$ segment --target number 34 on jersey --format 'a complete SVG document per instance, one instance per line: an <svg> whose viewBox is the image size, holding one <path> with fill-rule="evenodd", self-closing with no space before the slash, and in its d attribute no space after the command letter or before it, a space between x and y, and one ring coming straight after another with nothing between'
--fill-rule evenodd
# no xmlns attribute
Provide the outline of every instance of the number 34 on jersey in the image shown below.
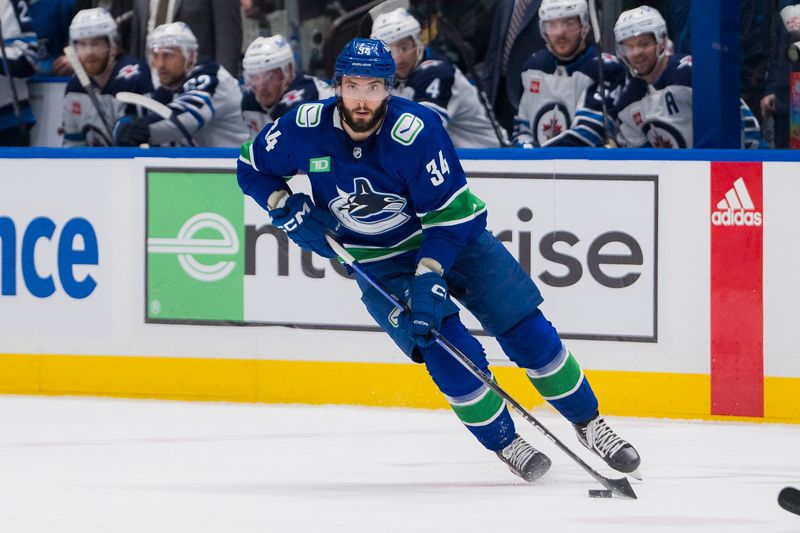
<svg viewBox="0 0 800 533"><path fill-rule="evenodd" d="M437 163L436 158L430 160L426 165L426 169L431 175L430 179L433 186L438 186L444 182L444 174L449 174L450 171L448 163L441 150L438 151L438 166Z"/></svg>

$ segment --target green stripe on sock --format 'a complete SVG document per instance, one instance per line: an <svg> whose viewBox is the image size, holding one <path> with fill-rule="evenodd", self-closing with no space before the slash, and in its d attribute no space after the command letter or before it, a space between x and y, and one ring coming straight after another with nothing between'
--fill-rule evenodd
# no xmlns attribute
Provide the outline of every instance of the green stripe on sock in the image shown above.
<svg viewBox="0 0 800 533"><path fill-rule="evenodd" d="M580 366L570 352L567 359L562 367L556 372L546 376L538 377L534 377L527 373L528 378L544 399L551 399L564 395L574 389L578 384L582 377L582 372Z"/></svg>
<svg viewBox="0 0 800 533"><path fill-rule="evenodd" d="M465 405L451 404L451 407L462 422L467 425L483 425L497 415L499 411L505 407L502 399L497 393L487 388L487 392L476 402Z"/></svg>

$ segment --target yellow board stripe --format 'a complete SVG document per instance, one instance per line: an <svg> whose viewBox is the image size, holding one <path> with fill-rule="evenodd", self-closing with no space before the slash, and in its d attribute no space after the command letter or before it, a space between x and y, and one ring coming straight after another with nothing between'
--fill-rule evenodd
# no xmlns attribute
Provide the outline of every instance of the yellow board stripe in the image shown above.
<svg viewBox="0 0 800 533"><path fill-rule="evenodd" d="M448 409L449 405L433 384L423 366L407 364L152 357L0 354L0 394L80 395L185 400L320 404L347 404L371 406ZM730 417L710 415L710 379L709 375L586 370L586 374L599 398L602 413L612 415L770 422L800 423L800 402L796 401L800 387L800 378L765 377L765 418ZM534 408L545 403L528 381L524 371L515 367L498 366L491 369L503 388L525 407Z"/></svg>

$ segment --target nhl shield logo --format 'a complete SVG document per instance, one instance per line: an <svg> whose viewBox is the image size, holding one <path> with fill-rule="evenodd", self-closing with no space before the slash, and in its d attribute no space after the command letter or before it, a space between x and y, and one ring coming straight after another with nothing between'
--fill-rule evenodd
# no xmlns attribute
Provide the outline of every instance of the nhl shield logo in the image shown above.
<svg viewBox="0 0 800 533"><path fill-rule="evenodd" d="M362 156L362 151L361 147L354 147L352 154L355 159L360 159Z"/></svg>

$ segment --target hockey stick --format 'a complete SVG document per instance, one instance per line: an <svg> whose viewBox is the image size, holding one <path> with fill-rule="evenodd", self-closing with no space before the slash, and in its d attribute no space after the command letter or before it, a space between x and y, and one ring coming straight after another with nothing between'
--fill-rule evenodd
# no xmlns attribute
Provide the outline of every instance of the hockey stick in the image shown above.
<svg viewBox="0 0 800 533"><path fill-rule="evenodd" d="M0 20L0 60L2 60L2 66L4 74L8 77L12 99L12 107L17 119L20 132L25 136L27 135L27 126L25 123L16 87L14 83L14 79L11 75L7 54L5 48L5 41L2 29L2 20Z"/></svg>
<svg viewBox="0 0 800 533"><path fill-rule="evenodd" d="M93 106L99 115L108 135L109 145L113 144L113 125L109 121L102 109L94 86L92 86L91 81L88 75L82 65L73 46L70 45L64 48L64 52L76 75L80 84L84 89L88 96Z"/></svg>
<svg viewBox="0 0 800 533"><path fill-rule="evenodd" d="M779 492L778 501L779 505L784 509L795 514L800 515L800 490L792 487L786 487Z"/></svg>
<svg viewBox="0 0 800 533"><path fill-rule="evenodd" d="M115 95L118 100L122 102L135 105L153 112L164 119L169 120L175 124L188 142L192 146L196 147L197 145L189 132L173 112L173 110L166 105L153 99L141 94L123 91Z"/></svg>
<svg viewBox="0 0 800 533"><path fill-rule="evenodd" d="M613 493L625 498L638 499L627 478L612 479L604 477L592 468L576 454L572 451L496 383L463 353L436 330L431 328L431 333L436 343L452 356L478 379L505 400L511 407L579 465L590 475ZM326 236L328 243L341 259L385 298L400 312L410 312L409 308L394 294L385 288L381 283L366 272L350 253L332 237Z"/></svg>
<svg viewBox="0 0 800 533"><path fill-rule="evenodd" d="M445 35L456 47L460 55L464 62L470 77L474 82L481 105L485 110L501 147L508 147L512 144L503 136L503 130L497 119L493 108L489 105L488 98L482 86L482 83L474 68L474 63L467 50L467 46L458 30L448 21L441 16L436 17L443 30L445 30Z"/></svg>
<svg viewBox="0 0 800 533"><path fill-rule="evenodd" d="M599 87L597 92L600 96L603 116L603 140L604 146L609 146L608 117L608 113L605 95L606 90L605 86L603 62L603 54L600 29L597 9L596 0L588 0L590 19L597 53L598 79Z"/></svg>

